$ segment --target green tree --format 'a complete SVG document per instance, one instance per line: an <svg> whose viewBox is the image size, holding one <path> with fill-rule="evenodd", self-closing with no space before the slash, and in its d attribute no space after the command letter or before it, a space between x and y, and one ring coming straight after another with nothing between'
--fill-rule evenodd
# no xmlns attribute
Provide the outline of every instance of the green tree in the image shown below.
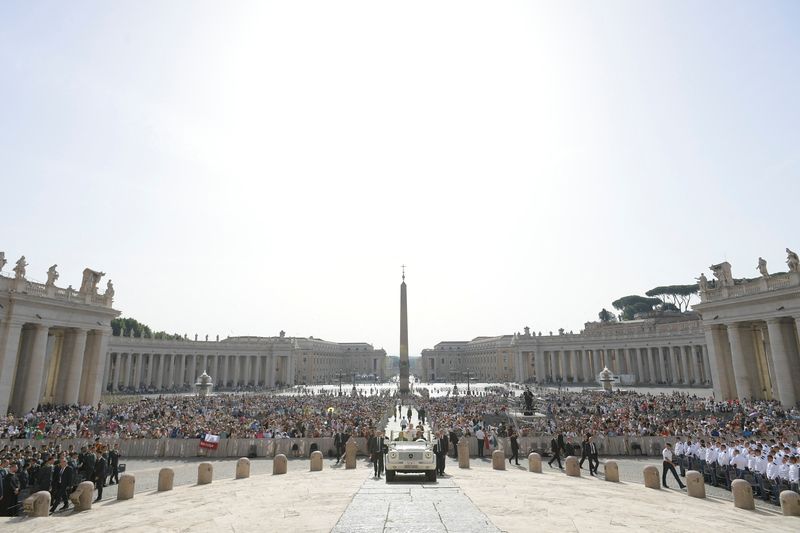
<svg viewBox="0 0 800 533"><path fill-rule="evenodd" d="M692 296L698 292L698 284L689 284L685 285L658 286L646 292L646 296L657 297L663 300L670 300L677 308L680 312L688 311Z"/></svg>
<svg viewBox="0 0 800 533"><path fill-rule="evenodd" d="M630 320L634 318L637 313L645 313L653 311L656 306L663 304L663 301L658 298L650 298L637 295L628 295L612 302L613 307L621 311L623 320Z"/></svg>
<svg viewBox="0 0 800 533"><path fill-rule="evenodd" d="M155 332L147 325L142 323L135 319L130 317L120 317L111 320L112 334L115 336L122 336L143 337L170 340L179 339L183 337L178 334L169 334L163 331Z"/></svg>
<svg viewBox="0 0 800 533"><path fill-rule="evenodd" d="M607 310L608 309L602 308L598 315L601 322L613 322L615 319L615 315Z"/></svg>

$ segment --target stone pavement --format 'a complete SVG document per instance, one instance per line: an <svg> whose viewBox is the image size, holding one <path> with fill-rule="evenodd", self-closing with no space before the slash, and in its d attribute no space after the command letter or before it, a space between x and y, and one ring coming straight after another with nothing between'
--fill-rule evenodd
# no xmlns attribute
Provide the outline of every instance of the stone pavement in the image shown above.
<svg viewBox="0 0 800 533"><path fill-rule="evenodd" d="M500 532L451 479L439 479L437 483L428 484L421 482L422 476L408 476L408 480L402 480L388 485L384 480L369 479L365 481L333 529L333 533L436 533L441 532L475 533Z"/></svg>

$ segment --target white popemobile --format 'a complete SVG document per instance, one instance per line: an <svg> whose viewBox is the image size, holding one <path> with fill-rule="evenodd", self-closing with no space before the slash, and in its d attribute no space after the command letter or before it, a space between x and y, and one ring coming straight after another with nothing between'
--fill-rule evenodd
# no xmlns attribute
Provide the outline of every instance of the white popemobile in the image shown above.
<svg viewBox="0 0 800 533"><path fill-rule="evenodd" d="M390 443L386 457L385 466L387 483L394 481L396 473L425 473L427 481L436 481L437 477L435 457L433 451L433 445L421 438L414 441L394 441Z"/></svg>

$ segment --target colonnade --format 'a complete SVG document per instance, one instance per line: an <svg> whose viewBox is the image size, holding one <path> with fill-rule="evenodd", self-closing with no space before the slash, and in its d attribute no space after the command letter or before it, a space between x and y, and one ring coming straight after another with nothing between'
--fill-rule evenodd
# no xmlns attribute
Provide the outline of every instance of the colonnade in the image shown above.
<svg viewBox="0 0 800 533"><path fill-rule="evenodd" d="M736 398L778 400L785 406L794 406L800 397L800 315L770 318L763 320L740 321L705 325L706 342L712 354L711 367L715 391L720 398L727 399Z"/></svg>
<svg viewBox="0 0 800 533"><path fill-rule="evenodd" d="M274 387L278 384L294 384L294 363L291 356L274 354L257 354L251 355L231 354L153 353L121 352L110 352L103 381L103 389L109 391L150 389L164 390L192 388L204 371L211 376L216 387L235 387L244 386Z"/></svg>
<svg viewBox="0 0 800 533"><path fill-rule="evenodd" d="M0 324L0 414L9 411L19 414L24 413L44 403L73 404L95 404L100 400L101 388L99 378L104 370L105 358L100 355L106 352L111 330L58 326L43 322L26 322L14 320L6 320Z"/></svg>
<svg viewBox="0 0 800 533"><path fill-rule="evenodd" d="M520 352L517 372L519 381L526 381L534 377L538 383L596 383L599 374L605 366L616 375L632 375L634 384L660 384L672 386L710 386L712 376L709 357L705 345L675 345L673 346L655 346L578 349L544 349Z"/></svg>

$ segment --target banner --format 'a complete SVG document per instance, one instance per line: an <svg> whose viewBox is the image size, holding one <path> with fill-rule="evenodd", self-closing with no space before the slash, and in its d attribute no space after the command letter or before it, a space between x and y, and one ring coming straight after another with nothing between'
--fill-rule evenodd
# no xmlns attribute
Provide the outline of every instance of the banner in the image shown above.
<svg viewBox="0 0 800 533"><path fill-rule="evenodd" d="M204 438L199 443L200 448L209 449L217 449L219 444L220 438L218 435L206 434Z"/></svg>

